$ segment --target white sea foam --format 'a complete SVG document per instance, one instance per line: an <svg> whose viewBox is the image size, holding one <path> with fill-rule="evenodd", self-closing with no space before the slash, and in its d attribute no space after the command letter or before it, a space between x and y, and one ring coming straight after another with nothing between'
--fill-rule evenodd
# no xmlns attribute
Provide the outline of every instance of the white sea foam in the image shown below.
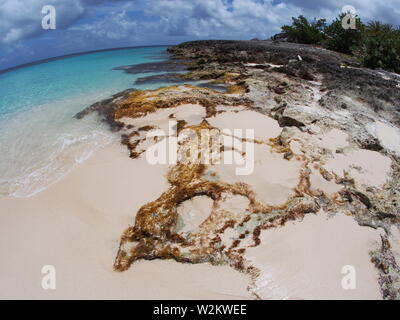
<svg viewBox="0 0 400 320"><path fill-rule="evenodd" d="M48 104L37 107L31 111L26 111L14 116L10 119L1 121L0 150L1 155L0 166L0 194L4 196L21 197L30 197L42 191L65 176L73 167L89 158L93 152L115 140L117 136L109 131L105 124L101 123L95 114L80 120L73 118L76 110L83 109L81 99L58 102L56 108L53 104Z"/></svg>
<svg viewBox="0 0 400 320"><path fill-rule="evenodd" d="M94 53L62 59L12 71L0 75L0 196L27 197L34 195L60 179L74 167L91 156L93 152L118 138L110 130L93 115L77 120L74 115L95 102L107 98L116 93L132 86L136 79L144 74L134 75L111 69L117 66L153 62L149 56L155 56L164 52L166 48L136 48ZM137 87L143 89L155 88L164 84L142 85Z"/></svg>

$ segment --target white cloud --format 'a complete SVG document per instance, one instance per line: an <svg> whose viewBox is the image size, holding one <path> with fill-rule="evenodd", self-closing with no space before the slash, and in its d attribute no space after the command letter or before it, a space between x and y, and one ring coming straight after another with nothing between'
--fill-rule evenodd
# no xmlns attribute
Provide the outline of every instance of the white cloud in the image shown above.
<svg viewBox="0 0 400 320"><path fill-rule="evenodd" d="M96 21L90 24L85 24L69 28L68 31L89 33L91 37L94 36L100 38L106 38L112 40L131 39L136 36L137 30L137 23L133 20L128 17L126 11L124 10L121 12L113 12L104 19Z"/></svg>
<svg viewBox="0 0 400 320"><path fill-rule="evenodd" d="M356 10L358 15L364 20L379 20L387 23L398 24L398 18L400 14L400 0L387 0L383 1L377 0L321 0L317 1L301 0L285 0L285 3L299 7L304 8L306 14L311 17L319 17L327 18L329 21L337 17L343 7L347 5L353 6Z"/></svg>
<svg viewBox="0 0 400 320"><path fill-rule="evenodd" d="M379 20L396 24L400 15L400 0L388 0L384 2L377 0L321 0L317 1L301 0L133 0L0 0L0 57L3 63L8 65L13 63L4 63L4 55L12 61L25 61L35 59L35 55L42 57L115 46L174 43L194 39L224 38L229 39L249 39L255 37L264 39L280 31L280 26L291 22L291 17L302 14L310 18L323 17L330 21L338 15L344 5L353 5L363 20ZM42 7L48 4L55 5L57 12L57 33L41 30ZM30 50L20 50L18 56L10 55L8 50L22 44ZM39 44L48 43L46 50L40 48ZM36 42L36 36L41 41Z"/></svg>
<svg viewBox="0 0 400 320"><path fill-rule="evenodd" d="M181 37L192 38L249 38L256 37L265 38L279 31L281 25L290 21L291 16L301 14L302 10L291 5L282 4L274 5L272 0L262 2L254 0L234 0L230 2L222 0L138 0L133 2L127 2L123 5L112 7L111 11L102 15L102 19L94 19L88 23L71 26L68 30L76 34L85 33L82 37L88 38L88 34L99 39L103 43L109 40L144 40L149 37L158 38L161 44L165 38Z"/></svg>
<svg viewBox="0 0 400 320"><path fill-rule="evenodd" d="M67 28L71 31L89 32L92 36L112 40L130 39L142 35L146 38L146 33L155 33L166 36L211 37L247 38L252 37L266 37L280 30L280 26L289 22L291 17L301 14L311 17L325 17L330 20L337 16L343 6L349 4L354 6L363 18L367 19L394 20L400 13L399 0L387 0L383 2L376 0L321 0L312 4L307 0L288 0L281 2L270 0L154 0L45 0L0 0L0 43L11 43L37 35L41 32L42 6L46 4L51 4L55 6L57 11L57 25L59 29ZM82 25L74 25L75 20L93 11L99 11L101 15ZM136 11L135 15L128 14Z"/></svg>
<svg viewBox="0 0 400 320"><path fill-rule="evenodd" d="M43 31L41 24L43 16L41 12L43 5L54 5L57 12L57 28L63 28L71 23L81 16L85 10L80 1L81 0L71 0L67 1L55 0L0 0L0 41L3 43L10 43L36 35Z"/></svg>
<svg viewBox="0 0 400 320"><path fill-rule="evenodd" d="M295 7L291 5L282 4L274 5L272 0L261 1L249 0L234 0L230 3L222 0L195 0L191 1L179 0L156 0L151 1L146 1L145 12L150 15L159 17L158 25L158 29L168 35L185 35L199 37L238 37L243 38L257 36L263 37L277 31L282 24L289 21L292 15L296 15L301 13L301 9Z"/></svg>

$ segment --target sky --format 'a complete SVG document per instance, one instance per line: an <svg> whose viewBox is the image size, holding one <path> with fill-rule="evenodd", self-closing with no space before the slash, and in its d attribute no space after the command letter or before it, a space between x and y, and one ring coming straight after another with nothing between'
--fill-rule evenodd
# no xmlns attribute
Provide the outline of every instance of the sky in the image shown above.
<svg viewBox="0 0 400 320"><path fill-rule="evenodd" d="M156 45L169 45L191 40L206 39L266 39L279 32L282 25L290 24L292 16L304 15L309 18L325 18L329 21L338 15L346 4L353 6L358 14L364 21L377 20L397 25L400 14L400 0L242 0L0 0L0 70L21 64L52 57L86 51L129 46ZM56 8L56 29L44 30L42 26L42 7L50 4Z"/></svg>

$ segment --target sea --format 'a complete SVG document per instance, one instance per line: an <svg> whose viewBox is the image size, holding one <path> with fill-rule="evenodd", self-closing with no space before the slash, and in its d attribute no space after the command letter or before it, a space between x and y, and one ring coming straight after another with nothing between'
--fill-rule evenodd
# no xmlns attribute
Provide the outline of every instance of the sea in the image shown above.
<svg viewBox="0 0 400 320"><path fill-rule="evenodd" d="M128 88L151 89L165 85L161 83L150 85L134 85L135 79L145 76L154 75L158 73L132 74L112 68L128 65L156 62L167 58L166 47L137 47L88 53L71 56L14 69L0 74L0 196L13 197L31 197L44 190L70 172L75 166L89 158L97 150L119 139L118 135L110 131L105 123L101 122L96 114L91 115L79 120L74 118L75 114L94 103Z"/></svg>

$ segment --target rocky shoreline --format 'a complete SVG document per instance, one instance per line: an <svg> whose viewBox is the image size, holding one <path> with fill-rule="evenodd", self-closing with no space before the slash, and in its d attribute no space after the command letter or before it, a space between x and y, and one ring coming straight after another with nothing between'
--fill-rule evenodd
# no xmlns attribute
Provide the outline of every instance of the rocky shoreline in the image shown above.
<svg viewBox="0 0 400 320"><path fill-rule="evenodd" d="M142 91L130 89L89 107L76 115L78 119L97 111L113 130L121 132L121 141L130 151L133 162L163 138L149 138L148 132L168 128L168 120L175 120L177 134L189 128L197 134L203 129L221 131L228 126L235 128L255 128L255 177L240 179L232 175L228 167L180 160L169 168L166 178L170 186L160 197L140 208L135 217L135 224L123 233L114 266L117 271L124 271L139 259L174 259L180 262L226 264L251 276L252 280L249 290L255 298L264 298L255 288L263 270L252 263L245 252L260 245L263 232L285 225L290 221L300 221L308 214L346 215L354 218L361 228L372 228L380 232L378 247L370 249L371 261L378 269L382 298L387 299L400 299L400 211L400 76L386 72L361 68L352 58L320 48L277 41L195 41L169 48L170 60L153 66L121 67L127 72L137 72L142 67L151 72L156 70L168 73L141 79L141 83L171 80L172 85L164 88ZM205 214L199 224L193 225L189 212ZM239 151L224 142L220 142L219 148L223 153ZM179 144L178 149L190 149L192 141L186 140ZM192 81L207 81L207 86L197 86ZM211 86L223 86L227 92L213 90Z"/></svg>

